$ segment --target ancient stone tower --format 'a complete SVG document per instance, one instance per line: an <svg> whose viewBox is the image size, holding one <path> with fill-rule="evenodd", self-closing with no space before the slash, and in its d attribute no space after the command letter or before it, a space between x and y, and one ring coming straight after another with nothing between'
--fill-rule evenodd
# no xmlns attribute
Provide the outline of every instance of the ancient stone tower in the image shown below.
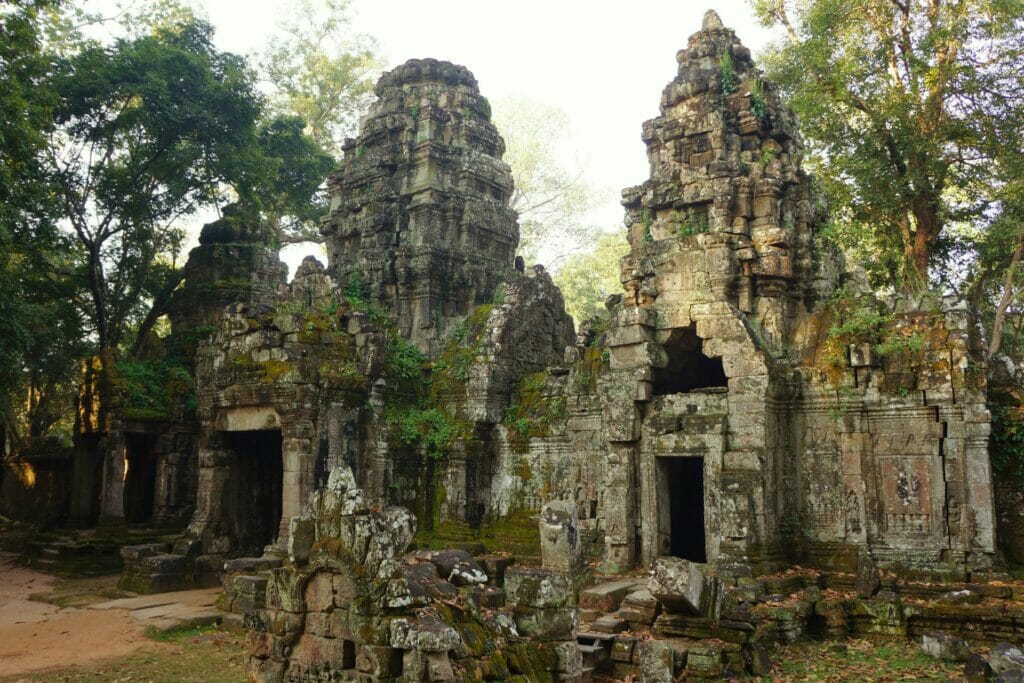
<svg viewBox="0 0 1024 683"><path fill-rule="evenodd" d="M678 56L678 76L663 91L660 116L642 126L652 172L649 181L623 192L632 251L622 260L623 301L615 307L609 336L610 370L602 387L608 455L604 476L606 564L611 568L627 568L637 561L663 568L678 558L721 568L772 568L787 559L848 567L865 553L893 565L985 567L993 551L991 482L984 440L988 428L982 384L966 312L947 301L876 301L843 272L842 257L816 233L816 211L809 178L800 169L800 145L792 113L780 102L777 89L758 74L746 49L712 11ZM888 310L887 322L858 327L857 311Z"/></svg>
<svg viewBox="0 0 1024 683"><path fill-rule="evenodd" d="M405 337L427 352L437 352L439 341L478 304L490 301L496 286L511 272L519 233L514 213L508 206L513 184L508 167L501 160L505 145L491 121L488 101L480 95L474 76L464 67L428 59L412 60L383 76L375 87L378 98L363 121L358 139L347 141L342 167L328 179L332 207L322 226L328 248L329 270L340 285L395 313Z"/></svg>

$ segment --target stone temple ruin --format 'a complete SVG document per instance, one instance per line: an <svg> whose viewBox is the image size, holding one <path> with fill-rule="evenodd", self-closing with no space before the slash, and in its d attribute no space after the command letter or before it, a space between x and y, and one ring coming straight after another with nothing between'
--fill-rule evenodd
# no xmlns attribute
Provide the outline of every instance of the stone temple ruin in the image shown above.
<svg viewBox="0 0 1024 683"><path fill-rule="evenodd" d="M329 264L307 258L289 284L275 255L238 221L212 225L191 257L173 321L175 335L206 328L195 355L196 418L157 424L115 418L104 435L100 516L192 514L177 541L125 547L122 586L142 592L224 583L223 608L245 616L251 639L250 680L585 680L592 671L656 681L766 670L770 645L809 634L887 636L943 631L983 642L1020 639L1024 605L999 569L987 440L989 421L977 330L966 307L952 300L893 300L884 329L858 330L850 303L878 305L820 231L825 211L802 161L797 121L732 32L711 12L677 57L678 75L662 92L660 116L643 124L651 177L623 193L630 250L621 262L622 293L608 300L609 321L584 321L577 332L548 273L515 262L518 231L503 143L470 71L445 62L415 59L381 77L375 102L328 184L332 204L322 224ZM145 448L155 464L139 486L122 469ZM971 599L944 599L955 584Z"/></svg>

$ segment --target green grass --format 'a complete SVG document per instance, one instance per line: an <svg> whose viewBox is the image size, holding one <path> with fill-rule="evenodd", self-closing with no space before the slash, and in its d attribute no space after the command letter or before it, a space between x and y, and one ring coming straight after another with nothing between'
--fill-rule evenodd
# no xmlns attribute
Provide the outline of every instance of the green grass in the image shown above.
<svg viewBox="0 0 1024 683"><path fill-rule="evenodd" d="M852 639L847 641L806 642L777 648L773 655L774 666L771 675L760 680L840 682L855 681L945 681L961 675L963 665L938 661L924 654L918 644L905 640L878 642Z"/></svg>

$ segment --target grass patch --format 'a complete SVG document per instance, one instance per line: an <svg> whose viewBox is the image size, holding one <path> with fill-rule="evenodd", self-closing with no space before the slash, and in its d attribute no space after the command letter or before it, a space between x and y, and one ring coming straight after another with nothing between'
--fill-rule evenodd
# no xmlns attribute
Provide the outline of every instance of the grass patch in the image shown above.
<svg viewBox="0 0 1024 683"><path fill-rule="evenodd" d="M895 640L882 643L855 639L844 641L806 642L778 647L773 657L775 664L770 675L760 680L840 682L853 681L945 681L961 676L963 665L936 660L924 654L918 645L906 640Z"/></svg>

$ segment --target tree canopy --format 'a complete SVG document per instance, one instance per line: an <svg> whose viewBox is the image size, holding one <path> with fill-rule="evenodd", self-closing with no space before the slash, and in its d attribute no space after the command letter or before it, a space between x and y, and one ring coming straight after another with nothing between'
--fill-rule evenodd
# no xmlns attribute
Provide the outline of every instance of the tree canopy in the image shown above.
<svg viewBox="0 0 1024 683"><path fill-rule="evenodd" d="M784 88L817 157L816 172L825 182L836 207L837 234L841 240L870 254L876 280L907 287L924 287L952 222L984 220L996 207L1007 150L1019 150L1024 99L1019 96L1022 66L1022 6L1019 0L812 0L807 2L753 0L763 23L784 29L787 38L767 54L768 74Z"/></svg>

